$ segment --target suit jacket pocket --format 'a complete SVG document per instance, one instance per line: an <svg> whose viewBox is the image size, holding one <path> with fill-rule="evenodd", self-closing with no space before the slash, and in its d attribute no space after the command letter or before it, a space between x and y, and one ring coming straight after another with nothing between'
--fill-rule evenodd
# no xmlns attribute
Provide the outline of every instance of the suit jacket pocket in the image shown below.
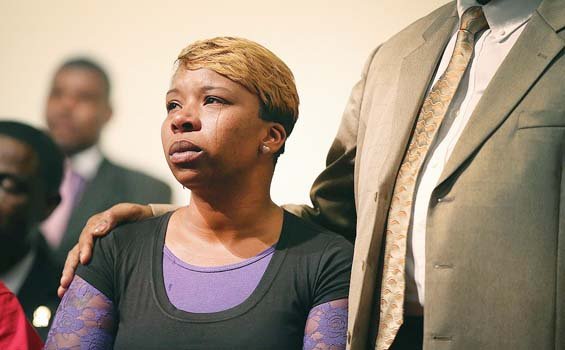
<svg viewBox="0 0 565 350"><path fill-rule="evenodd" d="M543 127L565 127L565 110L535 110L533 111L521 111L519 115L518 122L518 129L538 128Z"/></svg>

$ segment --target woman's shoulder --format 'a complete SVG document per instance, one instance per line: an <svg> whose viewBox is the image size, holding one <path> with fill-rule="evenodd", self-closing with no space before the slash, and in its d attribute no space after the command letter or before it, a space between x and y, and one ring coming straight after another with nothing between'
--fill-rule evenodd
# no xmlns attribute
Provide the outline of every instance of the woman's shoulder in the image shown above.
<svg viewBox="0 0 565 350"><path fill-rule="evenodd" d="M299 288L307 293L304 295L305 304L310 308L331 301L347 298L353 257L353 245L343 237L326 229L287 212L285 220L285 227L284 232L286 237L281 239L287 240L284 245L288 251L286 263L287 269L291 269L293 274L307 274L307 278L298 279L307 283Z"/></svg>
<svg viewBox="0 0 565 350"><path fill-rule="evenodd" d="M100 239L100 244L113 245L121 250L132 245L144 244L146 242L154 240L158 234L162 232L166 227L171 213L167 213L162 215L120 225L111 230L108 234Z"/></svg>
<svg viewBox="0 0 565 350"><path fill-rule="evenodd" d="M314 223L297 216L289 212L285 212L285 220L283 230L290 247L314 253L314 252L323 253L332 248L342 250L344 254L352 256L353 244L342 236Z"/></svg>

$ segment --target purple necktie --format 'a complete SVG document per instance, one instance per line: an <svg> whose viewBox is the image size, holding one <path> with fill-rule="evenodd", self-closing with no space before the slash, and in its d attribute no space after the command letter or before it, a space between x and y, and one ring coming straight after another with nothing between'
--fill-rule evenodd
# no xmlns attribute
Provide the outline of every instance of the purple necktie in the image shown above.
<svg viewBox="0 0 565 350"><path fill-rule="evenodd" d="M76 205L85 187L86 181L82 177L72 170L69 162L66 162L64 177L60 187L61 202L53 212L41 225L41 230L51 248L57 248L60 244L67 227L68 222L73 209Z"/></svg>

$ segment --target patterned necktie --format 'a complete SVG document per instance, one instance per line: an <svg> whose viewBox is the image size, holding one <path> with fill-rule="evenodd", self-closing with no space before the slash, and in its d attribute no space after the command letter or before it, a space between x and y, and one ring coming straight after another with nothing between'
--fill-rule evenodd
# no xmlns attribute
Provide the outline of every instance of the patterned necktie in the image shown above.
<svg viewBox="0 0 565 350"><path fill-rule="evenodd" d="M481 7L475 6L465 11L461 17L460 29L457 33L455 47L446 70L434 85L426 97L421 109L407 150L402 162L395 184L387 221L382 284L380 300L380 314L376 345L376 350L385 350L390 347L403 321L403 313L405 286L405 263L407 235L409 227L416 184L419 172L430 146L439 128L469 63L472 56L475 42L475 34L489 27Z"/></svg>
<svg viewBox="0 0 565 350"><path fill-rule="evenodd" d="M73 210L81 196L87 182L82 177L72 170L71 166L67 163L65 167L65 173L60 188L61 202L53 212L41 225L41 230L50 247L54 248L58 247L66 230L69 219Z"/></svg>

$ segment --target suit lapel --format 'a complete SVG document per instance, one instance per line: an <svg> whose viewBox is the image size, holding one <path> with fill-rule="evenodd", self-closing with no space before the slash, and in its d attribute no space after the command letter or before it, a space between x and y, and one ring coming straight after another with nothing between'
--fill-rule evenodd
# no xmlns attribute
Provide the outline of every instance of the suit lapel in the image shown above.
<svg viewBox="0 0 565 350"><path fill-rule="evenodd" d="M416 42L416 47L405 56L402 61L397 89L398 98L394 112L393 124L397 134L393 139L393 143L391 155L394 159L388 175L391 180L395 179L401 162L403 158L416 120L432 79L445 48L452 34L458 19L455 7L448 17L441 17L434 21Z"/></svg>
<svg viewBox="0 0 565 350"><path fill-rule="evenodd" d="M403 46L399 47L400 55L404 52L400 69L396 91L396 99L393 109L393 129L396 134L391 138L391 157L397 157L386 168L386 175L394 181L416 118L431 79L445 47L451 36L454 27L457 22L457 13L454 5L452 9L447 15L440 16L431 23L424 32L411 40L406 40ZM366 261L371 261L372 267L377 263L380 246L377 241L381 240L383 236L382 226L388 205L387 200L378 198L375 192L375 198L365 198L364 202L360 204L365 215L360 215L355 246L355 256L353 264L351 281L349 327L359 337L364 339L356 342L365 343L369 313L365 309L371 309L373 301L376 275L374 270L366 270ZM355 330L359 325L363 325L363 329ZM372 178L359 181L375 181Z"/></svg>
<svg viewBox="0 0 565 350"><path fill-rule="evenodd" d="M440 17L431 24L422 36L418 36L415 40L406 44L408 48L404 47L405 55L401 64L397 94L398 98L395 104L394 111L393 129L396 135L391 138L391 148L397 152L390 152L390 157L395 157L391 166L387 166L386 176L394 181L410 136L413 127L414 121L417 116L424 96L436 66L449 39L457 19L456 12L452 11L451 16ZM374 215L359 215L356 242L357 254L365 259L370 259L370 255L375 254L376 240L380 241L382 237L382 232L374 233L376 219ZM373 212L377 210L377 205L376 201L371 200L361 205L375 206L371 208L362 208L368 212ZM371 177L370 181L374 181L374 173L368 173ZM373 142L378 141L376 137Z"/></svg>
<svg viewBox="0 0 565 350"><path fill-rule="evenodd" d="M448 178L466 161L505 120L543 73L546 68L557 54L562 51L564 44L563 40L559 37L554 29L550 27L539 12L534 12L532 18L496 73L474 111L455 148L445 167L438 184L442 183Z"/></svg>
<svg viewBox="0 0 565 350"><path fill-rule="evenodd" d="M87 186L78 204L74 209L69 219L66 231L60 246L57 250L58 259L64 258L70 249L78 242L78 238L89 217L101 211L106 209L112 204L118 201L115 199L117 186L115 177L114 166L106 158L101 163L96 175Z"/></svg>

